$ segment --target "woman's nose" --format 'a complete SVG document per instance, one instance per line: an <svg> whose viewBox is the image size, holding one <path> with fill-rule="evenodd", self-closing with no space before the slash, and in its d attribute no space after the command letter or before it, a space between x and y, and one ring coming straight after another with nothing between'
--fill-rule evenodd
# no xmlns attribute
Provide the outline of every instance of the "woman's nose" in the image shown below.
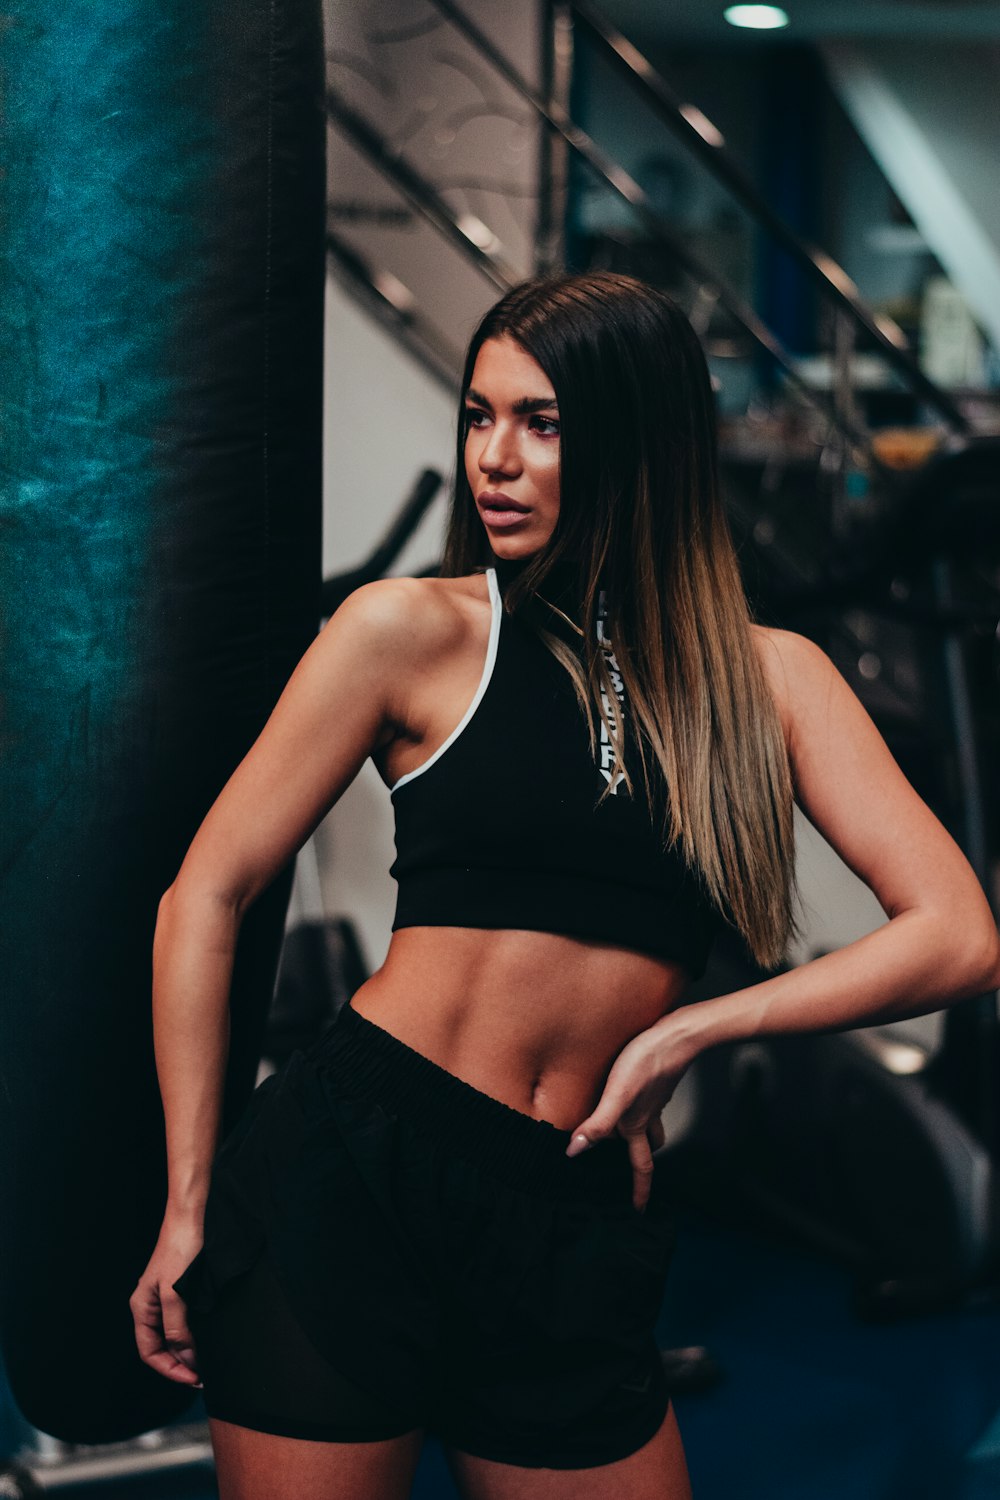
<svg viewBox="0 0 1000 1500"><path fill-rule="evenodd" d="M513 436L501 423L496 423L490 432L487 440L479 454L479 465L482 472L486 474L501 472L508 475L517 472L519 466Z"/></svg>

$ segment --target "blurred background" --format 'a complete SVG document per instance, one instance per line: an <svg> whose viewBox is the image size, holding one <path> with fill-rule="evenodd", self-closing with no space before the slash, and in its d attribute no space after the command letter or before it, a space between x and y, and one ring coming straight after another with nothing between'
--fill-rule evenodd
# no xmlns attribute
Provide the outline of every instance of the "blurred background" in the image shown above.
<svg viewBox="0 0 1000 1500"><path fill-rule="evenodd" d="M326 0L327 181L323 470L324 616L360 581L388 573L434 573L441 555L463 347L484 309L519 278L552 269L614 268L664 286L685 308L704 344L717 396L725 496L756 618L810 636L827 651L873 717L907 776L963 847L997 910L1000 620L1000 194L996 193L1000 6L968 0L789 0L783 8L708 0L600 0L600 6L532 0ZM698 1499L989 1500L1000 1495L1000 1078L996 996L983 996L938 1014L838 1037L800 1037L717 1049L694 1066L664 1116L680 1233L659 1333ZM260 1077L313 1037L385 956L394 906L392 807L370 762L300 854ZM64 1444L28 1428L10 1403L8 1495L71 1486L90 1496L215 1494L200 1414L116 1448ZM887 919L875 899L802 816L796 818L803 937L786 956L792 966L858 938ZM723 944L690 1003L754 982L748 955ZM455 1496L439 1449L427 1442L413 1495Z"/></svg>

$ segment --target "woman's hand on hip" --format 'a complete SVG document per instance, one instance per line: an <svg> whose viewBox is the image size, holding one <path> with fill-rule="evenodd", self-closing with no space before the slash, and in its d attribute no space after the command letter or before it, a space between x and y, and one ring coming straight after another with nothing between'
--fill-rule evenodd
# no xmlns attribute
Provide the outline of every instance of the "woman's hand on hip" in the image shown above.
<svg viewBox="0 0 1000 1500"><path fill-rule="evenodd" d="M154 1370L175 1382L195 1387L200 1386L196 1363L196 1348L188 1325L186 1305L172 1285L187 1268L203 1244L203 1229L200 1223L176 1223L165 1217L155 1249L129 1300L134 1322L137 1347L141 1358Z"/></svg>
<svg viewBox="0 0 1000 1500"><path fill-rule="evenodd" d="M653 1152L663 1146L665 1138L661 1115L687 1068L697 1055L697 1047L676 1028L672 1035L668 1016L651 1028L635 1035L616 1057L608 1073L600 1099L592 1113L575 1128L566 1154L573 1156L595 1142L617 1133L627 1141L634 1179L633 1202L637 1210L643 1211L650 1196L653 1171Z"/></svg>

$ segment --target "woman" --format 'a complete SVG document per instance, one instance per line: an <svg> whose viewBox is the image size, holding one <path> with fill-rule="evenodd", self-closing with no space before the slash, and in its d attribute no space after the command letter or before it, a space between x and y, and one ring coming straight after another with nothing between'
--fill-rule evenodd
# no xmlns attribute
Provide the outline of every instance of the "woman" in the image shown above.
<svg viewBox="0 0 1000 1500"><path fill-rule="evenodd" d="M653 1334L672 1246L669 1206L653 1164L665 1104L701 1049L752 1035L842 1028L926 1012L1000 982L1000 945L987 903L962 853L904 779L864 710L822 652L803 637L751 623L717 490L712 398L704 358L689 325L667 296L629 278L597 273L524 284L503 297L474 333L463 380L458 475L441 577L376 581L349 596L302 659L260 737L212 807L160 907L154 946L154 1029L168 1141L169 1200L157 1246L131 1300L142 1358L171 1380L204 1385L223 1500L406 1496L425 1429L439 1433L463 1496L683 1500L691 1491ZM370 757L391 790L396 816L399 896L389 955L317 1044L264 1082L216 1155L232 960L241 918ZM837 952L699 1006L677 1008L721 921L735 926L764 967L778 964L792 926L792 796L886 908L886 925Z"/></svg>

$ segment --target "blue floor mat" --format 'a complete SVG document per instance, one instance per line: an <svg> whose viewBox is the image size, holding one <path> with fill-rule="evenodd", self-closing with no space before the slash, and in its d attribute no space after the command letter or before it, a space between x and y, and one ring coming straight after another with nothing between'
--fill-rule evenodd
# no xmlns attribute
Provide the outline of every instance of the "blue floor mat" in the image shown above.
<svg viewBox="0 0 1000 1500"><path fill-rule="evenodd" d="M727 1378L707 1395L680 1398L675 1402L696 1500L738 1496L748 1500L978 1500L1000 1500L1000 1486L979 1492L971 1487L985 1466L972 1451L1000 1410L1000 1311L995 1309L933 1315L888 1325L861 1323L853 1309L851 1276L823 1257L732 1230L722 1230L693 1214L685 1214L658 1329L661 1346L703 1344L725 1368Z"/></svg>

